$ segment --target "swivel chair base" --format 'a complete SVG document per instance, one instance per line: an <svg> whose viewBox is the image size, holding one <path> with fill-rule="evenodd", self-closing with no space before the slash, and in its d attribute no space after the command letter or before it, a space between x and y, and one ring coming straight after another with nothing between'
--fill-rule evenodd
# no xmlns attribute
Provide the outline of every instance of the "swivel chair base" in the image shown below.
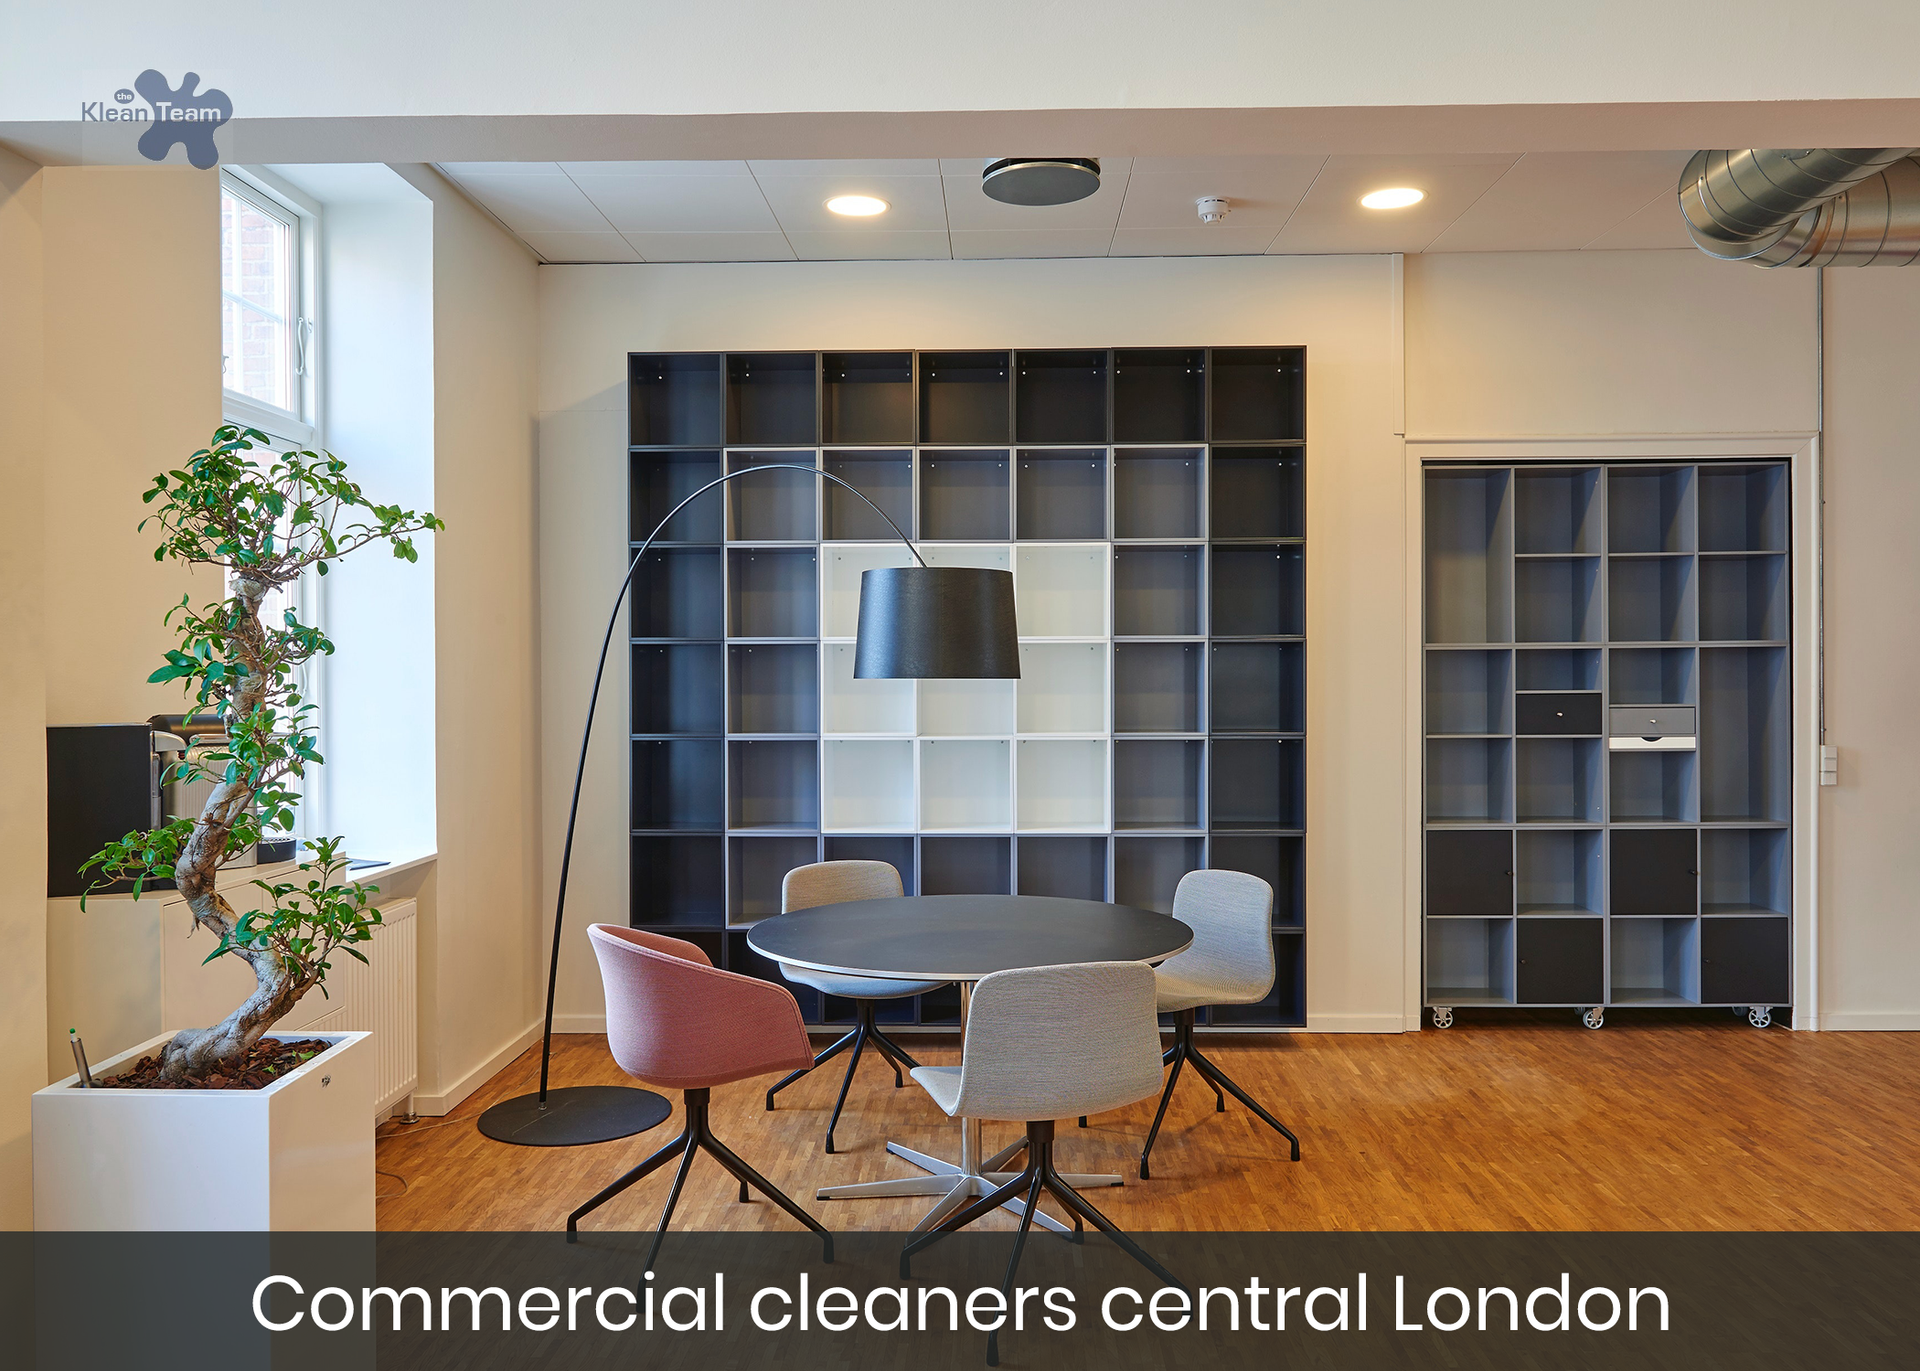
<svg viewBox="0 0 1920 1371"><path fill-rule="evenodd" d="M851 1055L826 1134L825 1150L829 1155L835 1153L834 1132L843 1109L862 1052L868 1043L892 1066L895 1076L895 1089L903 1087L902 1069L915 1069L919 1064L877 1026L875 1015L877 1001L856 999L857 1017L856 1027L819 1054L811 1067L794 1071L769 1088L766 1094L766 1110L774 1111L774 1095L851 1046Z"/></svg>

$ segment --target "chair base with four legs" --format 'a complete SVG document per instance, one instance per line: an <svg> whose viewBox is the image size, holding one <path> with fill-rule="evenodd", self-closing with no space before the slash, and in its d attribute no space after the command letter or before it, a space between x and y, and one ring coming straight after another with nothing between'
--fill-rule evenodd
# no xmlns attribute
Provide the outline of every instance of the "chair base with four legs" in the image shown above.
<svg viewBox="0 0 1920 1371"><path fill-rule="evenodd" d="M1194 1039L1195 1009L1184 1009L1174 1013L1175 1041L1162 1058L1170 1067L1154 1120L1141 1154L1139 1174L1142 1179L1150 1179L1149 1159L1183 1066L1190 1062L1198 1074L1215 1090L1217 1112L1226 1112L1222 1090L1230 1093L1265 1123L1289 1140L1292 1161L1300 1161L1300 1146L1296 1136L1249 1096L1197 1047Z"/></svg>
<svg viewBox="0 0 1920 1371"><path fill-rule="evenodd" d="M758 1190L804 1226L822 1237L825 1262L833 1262L833 1237L826 1229L716 1138L710 1125L710 1088L688 1089L683 1094L686 1124L679 1136L616 1180L570 1214L567 1223L567 1241L577 1242L580 1219L678 1156L680 1161L643 1269L651 1272L696 1152L705 1151L740 1183L739 1201L747 1202L749 1186Z"/></svg>
<svg viewBox="0 0 1920 1371"><path fill-rule="evenodd" d="M902 1070L912 1070L920 1064L882 1031L876 1024L876 1000L858 999L854 1001L857 1013L856 1027L816 1056L812 1066L793 1071L766 1091L766 1109L770 1112L775 1109L774 1095L844 1051L851 1049L847 1067L826 1133L825 1152L835 1153L834 1131L840 1118L863 1050L870 1043L894 1070L896 1089L903 1086Z"/></svg>

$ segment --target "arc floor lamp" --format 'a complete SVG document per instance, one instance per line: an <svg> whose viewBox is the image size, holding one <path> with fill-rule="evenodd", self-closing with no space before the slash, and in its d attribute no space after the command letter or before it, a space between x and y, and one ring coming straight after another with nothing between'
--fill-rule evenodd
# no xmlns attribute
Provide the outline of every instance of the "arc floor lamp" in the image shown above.
<svg viewBox="0 0 1920 1371"><path fill-rule="evenodd" d="M552 1028L564 914L582 784L605 665L622 608L641 563L657 537L678 512L705 493L740 476L776 470L802 471L845 488L879 514L913 557L914 565L871 569L862 573L854 675L860 679L1008 679L1020 676L1012 574L992 568L930 567L894 521L857 488L820 468L792 463L771 463L727 473L697 489L675 504L633 556L617 593L594 674L571 799L559 878L547 988L539 1091L494 1104L478 1118L480 1132L499 1141L532 1146L572 1146L608 1141L656 1127L670 1115L670 1102L654 1092L623 1086L549 1087Z"/></svg>

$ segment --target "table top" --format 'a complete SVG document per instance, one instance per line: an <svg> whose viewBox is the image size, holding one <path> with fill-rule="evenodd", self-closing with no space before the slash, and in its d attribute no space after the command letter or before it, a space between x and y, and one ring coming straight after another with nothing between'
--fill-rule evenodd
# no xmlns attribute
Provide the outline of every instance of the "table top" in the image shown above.
<svg viewBox="0 0 1920 1371"><path fill-rule="evenodd" d="M1143 909L1088 900L1012 895L946 895L877 899L819 906L765 919L748 931L749 946L773 960L826 972L904 979L970 981L1007 969L1096 961L1161 961L1189 947L1193 930L1174 918Z"/></svg>

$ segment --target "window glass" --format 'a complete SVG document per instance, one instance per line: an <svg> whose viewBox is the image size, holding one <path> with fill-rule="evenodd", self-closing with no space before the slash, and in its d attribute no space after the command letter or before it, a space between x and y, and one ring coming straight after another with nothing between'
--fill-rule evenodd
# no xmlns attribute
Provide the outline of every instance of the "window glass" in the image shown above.
<svg viewBox="0 0 1920 1371"><path fill-rule="evenodd" d="M295 239L292 221L239 194L229 183L222 192L221 237L223 314L223 385L255 402L293 413L300 409L295 381Z"/></svg>

